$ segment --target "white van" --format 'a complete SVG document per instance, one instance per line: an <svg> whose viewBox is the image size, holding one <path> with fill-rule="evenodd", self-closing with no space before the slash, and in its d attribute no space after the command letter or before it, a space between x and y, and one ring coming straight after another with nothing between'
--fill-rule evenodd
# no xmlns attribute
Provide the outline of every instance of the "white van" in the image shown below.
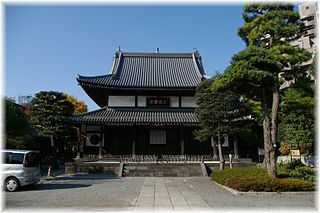
<svg viewBox="0 0 320 213"><path fill-rule="evenodd" d="M19 150L10 149L1 151L2 157L2 178L5 190L12 192L18 190L22 186L30 185L35 184L39 182L41 178L40 165L40 156L38 151L28 150Z"/></svg>

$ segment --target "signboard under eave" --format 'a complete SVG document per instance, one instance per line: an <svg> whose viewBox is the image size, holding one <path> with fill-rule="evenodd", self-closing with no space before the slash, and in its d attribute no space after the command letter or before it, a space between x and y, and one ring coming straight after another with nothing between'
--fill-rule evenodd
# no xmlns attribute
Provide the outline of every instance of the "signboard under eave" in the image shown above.
<svg viewBox="0 0 320 213"><path fill-rule="evenodd" d="M149 97L151 98L147 98L147 107L154 108L169 108L170 106L170 98L157 98L151 97L153 98Z"/></svg>

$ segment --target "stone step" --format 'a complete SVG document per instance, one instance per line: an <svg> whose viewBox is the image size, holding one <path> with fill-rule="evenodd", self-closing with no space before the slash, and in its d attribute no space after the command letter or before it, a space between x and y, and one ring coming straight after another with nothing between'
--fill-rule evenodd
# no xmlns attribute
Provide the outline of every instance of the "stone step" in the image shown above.
<svg viewBox="0 0 320 213"><path fill-rule="evenodd" d="M128 176L126 177L132 176L151 177L149 176L171 177L179 177L198 176L202 176L203 174L200 163L194 163L190 164L182 163L171 163L173 164L167 163L154 163L156 164L148 163L149 164L143 163L132 163L128 164L124 164L123 169L123 176Z"/></svg>

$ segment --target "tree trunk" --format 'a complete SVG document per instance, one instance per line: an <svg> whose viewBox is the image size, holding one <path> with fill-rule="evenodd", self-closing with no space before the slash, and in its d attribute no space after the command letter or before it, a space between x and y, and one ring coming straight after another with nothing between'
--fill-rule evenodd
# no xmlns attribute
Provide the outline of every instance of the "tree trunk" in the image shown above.
<svg viewBox="0 0 320 213"><path fill-rule="evenodd" d="M272 168L274 168L275 172L275 176L276 174L276 158L277 140L278 122L279 101L279 88L277 85L273 93L272 111L271 126L271 138L273 147L273 151L271 153L270 160Z"/></svg>
<svg viewBox="0 0 320 213"><path fill-rule="evenodd" d="M220 140L220 134L218 134L218 144L219 156L220 166L220 170L223 170L224 168L224 162L225 164L222 151L222 144Z"/></svg>
<svg viewBox="0 0 320 213"><path fill-rule="evenodd" d="M217 160L218 158L218 156L217 143L214 139L214 137L211 137L211 140L213 152L213 160Z"/></svg>
<svg viewBox="0 0 320 213"><path fill-rule="evenodd" d="M239 159L238 146L238 138L236 134L234 134L234 157L235 159Z"/></svg>
<svg viewBox="0 0 320 213"><path fill-rule="evenodd" d="M54 138L54 135L50 135L51 141L52 157L52 161L50 163L54 168L58 168L58 164L57 159L56 150Z"/></svg>
<svg viewBox="0 0 320 213"><path fill-rule="evenodd" d="M270 121L269 116L269 112L267 104L266 92L264 88L262 92L263 98L263 118L264 116L263 123L264 145L265 153L265 167L269 176L274 177L276 177L275 155L274 148L273 150L273 145L271 136Z"/></svg>

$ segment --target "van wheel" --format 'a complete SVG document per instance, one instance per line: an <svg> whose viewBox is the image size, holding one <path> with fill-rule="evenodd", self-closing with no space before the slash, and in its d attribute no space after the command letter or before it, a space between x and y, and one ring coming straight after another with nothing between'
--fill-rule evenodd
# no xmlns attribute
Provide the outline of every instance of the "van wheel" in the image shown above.
<svg viewBox="0 0 320 213"><path fill-rule="evenodd" d="M5 189L10 192L12 192L16 191L20 188L20 184L17 178L11 177L9 179L8 177L5 181Z"/></svg>

